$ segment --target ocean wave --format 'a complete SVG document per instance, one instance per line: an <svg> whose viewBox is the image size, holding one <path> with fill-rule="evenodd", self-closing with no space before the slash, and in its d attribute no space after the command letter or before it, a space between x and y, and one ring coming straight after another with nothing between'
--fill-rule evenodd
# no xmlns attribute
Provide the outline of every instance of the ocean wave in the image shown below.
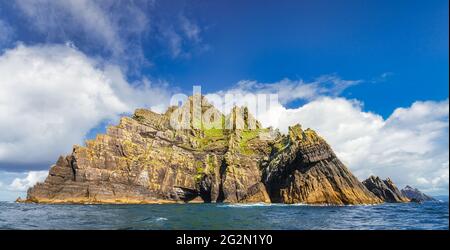
<svg viewBox="0 0 450 250"><path fill-rule="evenodd" d="M354 205L350 204L346 205L332 204L327 203L321 204L316 204L296 203L292 204L272 203L225 203L227 204L223 204L216 206L218 207L233 208L241 208L262 207L295 207L299 206L316 207L343 207L364 206L375 206L379 204L362 204Z"/></svg>
<svg viewBox="0 0 450 250"><path fill-rule="evenodd" d="M168 219L164 217L160 217L156 218L156 221L167 221Z"/></svg>
<svg viewBox="0 0 450 250"><path fill-rule="evenodd" d="M155 222L167 221L168 219L164 217L156 217L158 218L152 217L149 217L145 218L141 220L139 220L139 222L150 221L157 221Z"/></svg>
<svg viewBox="0 0 450 250"><path fill-rule="evenodd" d="M274 204L262 203L228 203L227 204L223 204L216 206L219 207L230 207L237 208L254 207L260 207L271 206Z"/></svg>
<svg viewBox="0 0 450 250"><path fill-rule="evenodd" d="M153 206L150 210L145 206L124 206L129 210L116 213L111 213L111 206L38 206L31 204L10 204L0 203L0 229L127 229L131 230L142 229L214 229L218 228L232 230L237 228L242 229L299 229L377 229L448 229L448 203L431 202L420 205L413 203L399 203L372 205L355 205L348 207L339 207L327 204L316 205L304 204L273 204L259 203L239 204L233 203L195 204L186 204L182 206ZM34 209L22 211L22 207L29 207ZM233 217L233 222L229 221L230 216ZM256 221L255 218L265 218Z"/></svg>

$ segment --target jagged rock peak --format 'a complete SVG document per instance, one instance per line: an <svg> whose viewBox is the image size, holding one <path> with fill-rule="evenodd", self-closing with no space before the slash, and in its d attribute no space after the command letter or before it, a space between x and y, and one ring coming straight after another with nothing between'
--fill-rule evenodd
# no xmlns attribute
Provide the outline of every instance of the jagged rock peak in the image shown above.
<svg viewBox="0 0 450 250"><path fill-rule="evenodd" d="M363 181L363 183L366 187L367 189L373 193L382 200L386 202L394 203L403 202L409 202L410 200L402 194L390 178L388 178L384 180L381 179L377 176L370 176L369 178Z"/></svg>
<svg viewBox="0 0 450 250"><path fill-rule="evenodd" d="M150 110L146 109L136 109L132 117L135 120L145 125L153 127L161 130L170 128L169 127L169 115L167 112L164 114L159 114Z"/></svg>
<svg viewBox="0 0 450 250"><path fill-rule="evenodd" d="M287 203L338 204L368 204L379 203L382 201L366 189L358 180L336 156L324 139L319 136L311 129L303 130L299 124L289 128L289 134L286 142L287 147L283 147L273 158L267 165L264 172L264 178L272 201Z"/></svg>
<svg viewBox="0 0 450 250"><path fill-rule="evenodd" d="M313 130L309 128L305 130L303 130L301 125L299 124L295 124L297 125L291 126L288 129L289 138L293 141L300 141L303 143L309 143L311 144L321 142L325 142L325 140L321 137Z"/></svg>
<svg viewBox="0 0 450 250"><path fill-rule="evenodd" d="M406 197L412 201L417 202L431 201L435 201L437 200L430 196L425 194L418 189L416 188L410 187L412 186L406 185L401 191L402 194Z"/></svg>

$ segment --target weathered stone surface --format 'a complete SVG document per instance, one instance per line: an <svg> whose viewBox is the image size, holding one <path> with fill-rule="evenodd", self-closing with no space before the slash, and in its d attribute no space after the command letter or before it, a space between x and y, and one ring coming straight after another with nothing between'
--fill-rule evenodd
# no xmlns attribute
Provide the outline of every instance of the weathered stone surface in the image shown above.
<svg viewBox="0 0 450 250"><path fill-rule="evenodd" d="M434 198L421 192L421 191L416 188L411 187L411 186L408 185L401 190L402 195L411 200L411 201L418 202L433 201L437 201Z"/></svg>
<svg viewBox="0 0 450 250"><path fill-rule="evenodd" d="M356 204L379 203L380 199L375 196L366 189L351 173L340 161L335 155L328 144L312 130L308 129L304 131L299 124L289 128L289 136L283 139L287 141L287 146L276 152L276 156L269 163L265 170L265 182L269 190L269 194L273 202L294 203L323 204Z"/></svg>
<svg viewBox="0 0 450 250"><path fill-rule="evenodd" d="M386 202L394 203L403 202L409 202L410 200L401 193L392 181L388 178L385 180L381 180L379 177L371 176L369 178L363 181L363 183L367 188L369 190L382 200Z"/></svg>
<svg viewBox="0 0 450 250"><path fill-rule="evenodd" d="M106 133L86 142L86 146L74 146L73 151L70 155L60 158L51 168L45 182L37 184L28 190L27 201L49 203L162 203L185 202L263 202L353 204L370 203L380 203L380 199L366 189L337 158L328 144L311 129L302 130L299 124L289 129L289 135L284 135L270 128L262 128L259 122L249 113L247 108L234 108L228 117L224 115L200 96L193 96L180 108L170 107L166 113L159 114L143 109L138 109L132 117L123 117L118 125L109 127ZM174 117L179 121L179 114L191 114L190 118L184 121L187 126L176 130L172 125ZM195 120L195 113L203 114L208 119L215 121L215 126L206 126L205 120ZM193 105L200 100L201 107ZM228 126L234 129L222 129Z"/></svg>

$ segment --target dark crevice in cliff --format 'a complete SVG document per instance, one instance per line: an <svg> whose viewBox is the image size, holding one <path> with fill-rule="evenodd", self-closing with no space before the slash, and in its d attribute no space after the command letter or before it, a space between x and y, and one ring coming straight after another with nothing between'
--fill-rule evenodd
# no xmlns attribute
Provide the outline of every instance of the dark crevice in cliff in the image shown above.
<svg viewBox="0 0 450 250"><path fill-rule="evenodd" d="M73 181L76 181L76 171L78 170L75 170L79 167L77 167L77 163L75 157L72 156L70 160L70 165L72 172L73 177L72 178Z"/></svg>
<svg viewBox="0 0 450 250"><path fill-rule="evenodd" d="M211 195L211 180L209 176L206 177L205 176L201 182L200 181L199 188L199 195L205 203L211 203L212 200Z"/></svg>
<svg viewBox="0 0 450 250"><path fill-rule="evenodd" d="M225 196L223 188L223 182L224 182L226 177L226 173L227 165L225 159L223 159L221 164L219 172L220 176L219 191L218 198L217 196L216 202L222 202L225 200Z"/></svg>
<svg viewBox="0 0 450 250"><path fill-rule="evenodd" d="M122 144L118 144L116 145L118 152L118 154L123 157L126 157Z"/></svg>

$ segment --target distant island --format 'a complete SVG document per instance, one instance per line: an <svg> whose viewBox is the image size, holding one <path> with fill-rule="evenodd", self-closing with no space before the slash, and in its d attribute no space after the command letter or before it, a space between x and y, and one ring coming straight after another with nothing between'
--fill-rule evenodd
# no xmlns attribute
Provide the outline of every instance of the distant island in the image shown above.
<svg viewBox="0 0 450 250"><path fill-rule="evenodd" d="M26 199L18 199L19 202L51 203L112 204L196 203L211 202L248 203L258 202L277 203L334 204L338 205L353 204L376 204L386 202L404 202L429 200L426 196L420 195L418 190L408 187L400 192L390 179L385 180L372 176L361 183L338 158L326 141L311 129L304 130L299 124L291 126L286 136L273 128L263 128L246 107L234 107L228 115L223 114L212 105L202 96L193 95L182 107L170 107L163 115L144 109L137 109L133 116L121 118L119 125L108 127L106 134L97 135L95 139L86 141L86 146L74 146L73 151L70 155L60 157L51 168L45 181L37 184L28 190ZM219 127L208 128L192 119L194 112L202 114L208 113L212 117L219 117ZM170 122L175 112L190 115L187 128L174 129ZM202 104L195 108L196 98Z"/></svg>

